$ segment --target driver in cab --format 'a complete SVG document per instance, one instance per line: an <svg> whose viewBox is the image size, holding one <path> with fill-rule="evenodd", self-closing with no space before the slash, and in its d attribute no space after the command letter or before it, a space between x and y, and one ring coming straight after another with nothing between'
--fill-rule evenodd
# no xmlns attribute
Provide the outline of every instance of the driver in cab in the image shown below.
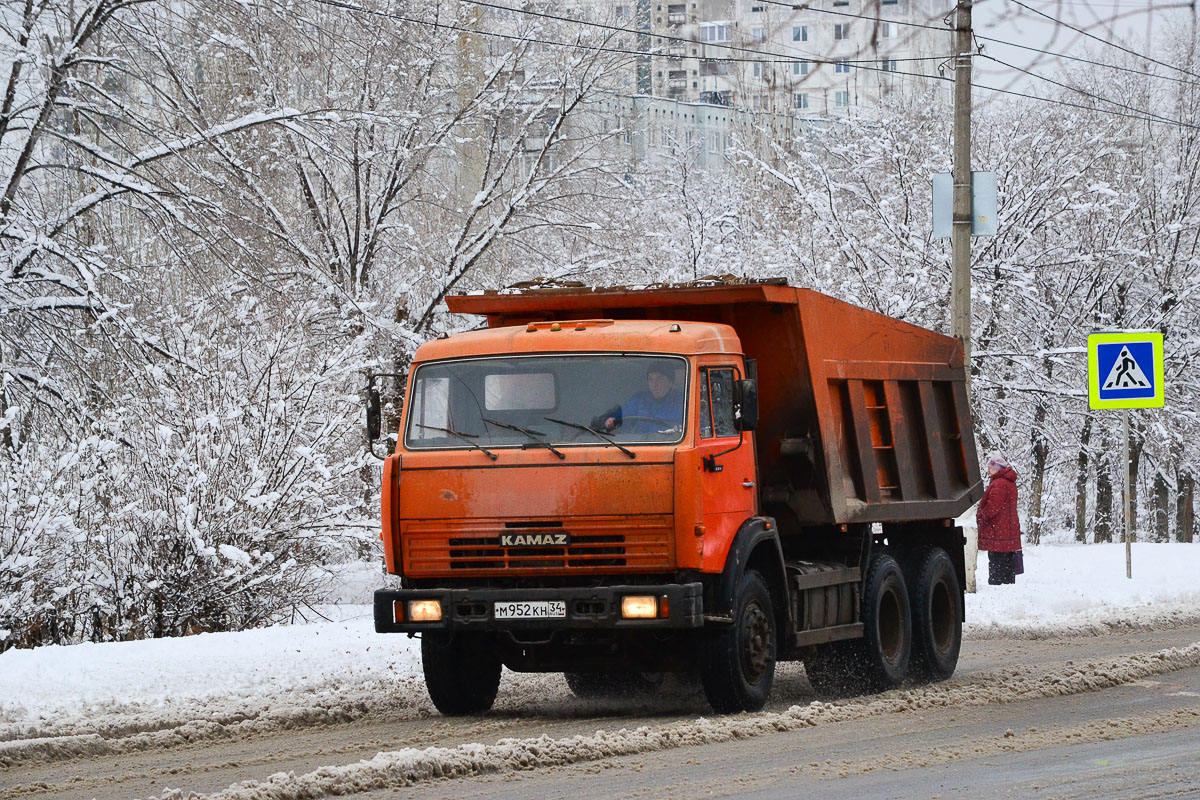
<svg viewBox="0 0 1200 800"><path fill-rule="evenodd" d="M604 429L611 432L619 428L630 433L658 432L664 428L677 426L681 423L684 403L683 393L675 387L671 377L662 366L655 365L647 368L647 389L635 394L621 406L610 412L603 422Z"/></svg>

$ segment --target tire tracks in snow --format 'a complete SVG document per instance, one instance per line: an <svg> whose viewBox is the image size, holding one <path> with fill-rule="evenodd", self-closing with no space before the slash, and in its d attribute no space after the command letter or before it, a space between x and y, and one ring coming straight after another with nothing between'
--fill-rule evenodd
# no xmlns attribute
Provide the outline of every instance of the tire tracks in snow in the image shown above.
<svg viewBox="0 0 1200 800"><path fill-rule="evenodd" d="M185 800L302 800L419 784L432 780L542 769L698 745L713 744L876 716L932 709L1021 702L1104 690L1157 675L1200 666L1199 641L1189 646L1077 664L1070 663L1051 671L1019 667L976 677L968 682L954 682L891 692L877 697L792 707L783 712L766 712L609 731L556 739L549 737L501 740L493 745L475 744L382 752L371 759L346 765L323 767L304 774L277 773L261 781L246 781L207 796L175 789L164 792L162 798Z"/></svg>

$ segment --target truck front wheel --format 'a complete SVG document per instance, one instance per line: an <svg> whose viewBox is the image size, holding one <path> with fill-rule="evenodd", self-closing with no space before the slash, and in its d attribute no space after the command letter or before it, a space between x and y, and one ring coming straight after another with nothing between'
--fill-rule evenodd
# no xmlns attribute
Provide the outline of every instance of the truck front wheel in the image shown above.
<svg viewBox="0 0 1200 800"><path fill-rule="evenodd" d="M961 647L962 629L962 595L954 566L945 550L939 547L932 547L925 551L919 560L912 595L913 639L913 668L918 677L929 680L946 680L955 671Z"/></svg>
<svg viewBox="0 0 1200 800"><path fill-rule="evenodd" d="M731 626L711 632L706 640L701 663L701 677L706 696L714 710L723 713L760 710L770 693L775 668L777 639L775 620L769 589L762 575L754 570L747 570L740 580L735 598L734 621Z"/></svg>
<svg viewBox="0 0 1200 800"><path fill-rule="evenodd" d="M501 673L501 662L487 642L479 637L461 633L454 635L437 632L430 632L422 634L421 645L423 670L428 693L437 710L447 716L482 714L491 708L497 694Z"/></svg>

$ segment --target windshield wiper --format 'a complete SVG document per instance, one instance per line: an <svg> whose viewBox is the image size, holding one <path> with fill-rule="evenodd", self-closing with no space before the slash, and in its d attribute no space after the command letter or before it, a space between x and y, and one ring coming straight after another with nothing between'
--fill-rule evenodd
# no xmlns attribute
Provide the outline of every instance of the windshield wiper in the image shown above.
<svg viewBox="0 0 1200 800"><path fill-rule="evenodd" d="M486 454L493 461L497 460L497 455L484 447L470 440L478 437L475 435L464 433L448 428L426 425L419 423L415 423L417 427L449 434L463 441L472 448L479 450Z"/></svg>
<svg viewBox="0 0 1200 800"><path fill-rule="evenodd" d="M482 421L499 427L516 431L524 434L539 445L548 449L561 459L565 459L565 455L551 444L540 437L545 435L537 431L483 417L481 417Z"/></svg>
<svg viewBox="0 0 1200 800"><path fill-rule="evenodd" d="M572 427L592 433L606 443L616 447L631 458L635 458L637 454L617 442L612 438L589 426L578 423L547 417L543 417L548 421L563 425Z"/></svg>

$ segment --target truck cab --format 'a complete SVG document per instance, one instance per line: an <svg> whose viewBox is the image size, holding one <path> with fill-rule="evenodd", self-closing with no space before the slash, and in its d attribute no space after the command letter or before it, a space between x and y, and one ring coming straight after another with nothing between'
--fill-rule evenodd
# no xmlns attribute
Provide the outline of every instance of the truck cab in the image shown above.
<svg viewBox="0 0 1200 800"><path fill-rule="evenodd" d="M910 601L938 605L943 661L956 656L961 632L960 546L938 513L974 494L968 480L953 500L937 496L942 476L929 475L930 498L899 488L887 498L878 489L892 479L876 464L853 464L853 455L876 457L842 420L821 418L829 393L811 391L813 376L804 376L814 344L797 337L797 318L771 319L741 302L742 316L726 314L714 291L668 294L674 308L648 309L649 296L614 292L604 313L573 318L563 296L537 296L532 309L504 296L490 298L489 328L430 341L419 348L409 371L395 449L383 462L382 513L386 570L401 577L401 589L379 590L375 597L376 630L421 635L426 682L435 706L447 714L481 713L493 703L501 671L563 671L576 694L591 694L653 672L697 672L713 707L725 712L760 708L767 699L777 659L801 657L830 689L860 673L885 674L881 685L907 678L914 636ZM938 551L936 599L911 598L903 573L916 583L934 546ZM856 384L847 417L886 407L882 388L870 407ZM766 364L765 441L759 441L759 360ZM888 526L848 517L873 506ZM849 642L865 639L872 652L856 655ZM744 352L743 331L751 335L755 358ZM799 377L810 387L807 394L788 387ZM871 471L860 488L849 473Z"/></svg>

